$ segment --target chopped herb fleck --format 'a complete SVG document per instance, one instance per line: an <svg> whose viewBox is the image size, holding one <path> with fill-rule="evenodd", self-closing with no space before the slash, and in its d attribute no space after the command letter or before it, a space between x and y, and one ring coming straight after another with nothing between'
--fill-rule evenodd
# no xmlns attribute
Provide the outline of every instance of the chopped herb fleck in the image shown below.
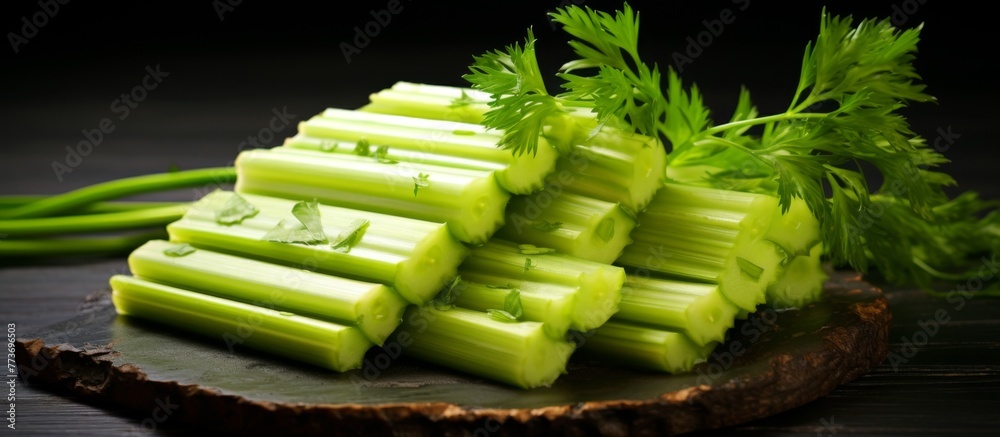
<svg viewBox="0 0 1000 437"><path fill-rule="evenodd" d="M505 310L493 309L487 309L487 313L495 320L508 323L516 322L519 320L514 316Z"/></svg>
<svg viewBox="0 0 1000 437"><path fill-rule="evenodd" d="M360 241L369 225L370 221L366 219L356 219L351 222L340 232L331 243L332 248L337 252L346 253Z"/></svg>
<svg viewBox="0 0 1000 437"><path fill-rule="evenodd" d="M370 144L367 139L362 138L358 141L354 150L354 153L359 156L366 157L371 156Z"/></svg>
<svg viewBox="0 0 1000 437"><path fill-rule="evenodd" d="M412 178L414 182L414 188L413 192L415 198L419 189L420 188L425 188L429 186L429 182L428 181L429 175L425 173L419 173L419 175Z"/></svg>
<svg viewBox="0 0 1000 437"><path fill-rule="evenodd" d="M384 164L397 164L398 161L387 158L389 147L386 145L382 145L377 147L375 155L377 162Z"/></svg>
<svg viewBox="0 0 1000 437"><path fill-rule="evenodd" d="M182 257L192 253L196 251L194 247L186 243L181 244L176 244L164 249L163 253L167 256L172 257Z"/></svg>
<svg viewBox="0 0 1000 437"><path fill-rule="evenodd" d="M556 250L551 248L539 247L535 246L531 244L520 244L518 247L521 254L526 255L535 255L551 253L555 252Z"/></svg>
<svg viewBox="0 0 1000 437"><path fill-rule="evenodd" d="M232 225L241 223L245 219L255 216L260 210L248 202L240 195L233 193L224 203L221 208L215 211L216 222L223 225Z"/></svg>
<svg viewBox="0 0 1000 437"><path fill-rule="evenodd" d="M532 222L531 227L541 232L551 232L556 230L562 227L563 223L561 222L550 222L546 220L542 219L537 219Z"/></svg>

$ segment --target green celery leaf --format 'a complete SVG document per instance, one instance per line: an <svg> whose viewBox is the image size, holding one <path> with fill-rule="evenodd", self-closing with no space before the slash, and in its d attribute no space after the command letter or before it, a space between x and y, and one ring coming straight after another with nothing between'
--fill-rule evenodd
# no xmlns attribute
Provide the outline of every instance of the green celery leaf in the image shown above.
<svg viewBox="0 0 1000 437"><path fill-rule="evenodd" d="M176 244L172 245L164 250L163 252L166 256L173 257L182 257L192 253L196 251L194 247L186 243L181 244Z"/></svg>
<svg viewBox="0 0 1000 437"><path fill-rule="evenodd" d="M370 221L366 219L354 219L344 229L340 231L334 239L329 242L335 251L342 253L348 253L352 247L356 245L360 241L369 225Z"/></svg>
<svg viewBox="0 0 1000 437"><path fill-rule="evenodd" d="M234 193L224 202L221 208L215 211L216 222L225 225L232 225L241 223L245 219L253 217L259 213L259 209L251 204L238 194Z"/></svg>

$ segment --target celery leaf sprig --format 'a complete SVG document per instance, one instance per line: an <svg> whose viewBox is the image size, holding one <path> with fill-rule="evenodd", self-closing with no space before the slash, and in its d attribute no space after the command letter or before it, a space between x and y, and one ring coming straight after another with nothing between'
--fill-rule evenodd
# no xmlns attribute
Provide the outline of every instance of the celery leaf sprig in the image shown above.
<svg viewBox="0 0 1000 437"><path fill-rule="evenodd" d="M818 38L806 46L796 90L785 112L761 116L746 89L741 90L733 116L728 122L714 126L696 85L686 86L672 69L664 81L657 66L644 63L638 51L639 14L626 4L613 14L576 6L561 7L550 15L572 38L569 43L578 58L564 64L558 75L566 92L552 96L545 90L535 55L535 39L530 30L524 48L517 44L476 58L467 80L493 97L484 123L487 127L506 130L499 145L518 154L534 151L547 123L566 108L590 108L601 127L607 125L659 138L666 146L669 166L666 175L676 181L733 190L760 192L777 196L784 212L795 198L802 198L820 222L826 255L834 263L865 271L872 265L893 282L910 282L925 286L934 278L956 277L964 273L961 266L983 251L1000 251L997 237L985 237L1000 227L1000 215L991 212L996 206L969 195L950 200L942 188L956 183L950 176L933 169L948 161L913 132L900 110L912 103L933 101L912 65L922 27L900 30L889 21L834 16L823 10ZM973 231L963 244L948 246L935 235L957 235ZM952 213L957 210L983 215L956 220Z"/></svg>
<svg viewBox="0 0 1000 437"><path fill-rule="evenodd" d="M491 95L490 109L484 116L483 124L491 128L503 130L499 146L512 150L515 157L526 153L535 154L538 146L538 137L547 119L564 111L559 101L547 92L542 74L538 65L535 50L535 38L530 28L523 48L518 42L508 46L503 50L496 50L474 57L474 64L470 67L471 73L462 76L475 87Z"/></svg>

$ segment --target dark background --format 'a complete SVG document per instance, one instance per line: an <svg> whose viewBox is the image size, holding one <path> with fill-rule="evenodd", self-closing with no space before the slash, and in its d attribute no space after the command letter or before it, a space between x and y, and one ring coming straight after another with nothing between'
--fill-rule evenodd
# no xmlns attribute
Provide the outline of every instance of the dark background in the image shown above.
<svg viewBox="0 0 1000 437"><path fill-rule="evenodd" d="M133 174L165 170L173 163L183 168L230 163L241 142L268 125L274 108L286 108L301 121L327 107L356 107L365 103L368 93L387 87L397 80L460 85L472 55L524 39L526 27L534 26L542 69L552 73L571 56L564 34L551 26L544 13L573 2L609 11L622 5L614 1L439 2L400 0L402 10L347 63L339 44L353 42L355 26L364 27L372 11L386 9L387 0L320 5L310 2L243 2L219 15L215 7L229 3L219 2L131 2L119 4L68 2L15 54L6 37L3 52L4 95L0 115L6 136L0 147L0 192L57 192L106 179L106 172ZM893 18L905 28L925 24L916 65L939 104L922 104L905 110L916 132L933 141L948 126L961 137L943 153L955 162L946 169L965 187L998 194L989 182L995 146L988 129L997 118L994 23L987 11L955 1L928 0L799 2L717 1L696 2L648 1L631 3L642 14L641 49L648 62L670 66L673 52L680 52L705 29L703 20L716 20L723 9L732 9L736 18L683 71L683 79L699 84L718 121L729 117L740 85L748 85L763 113L784 111L795 88L804 45L816 36L823 4L834 14ZM142 81L145 67L158 65L170 75L124 121L115 119L116 127L81 165L58 181L51 164L65 159L65 147L83 140L82 130L96 128L101 117L115 116L110 103ZM35 1L6 5L0 31L22 33L23 21L43 9ZM276 145L295 128L291 126L266 145Z"/></svg>
<svg viewBox="0 0 1000 437"><path fill-rule="evenodd" d="M35 1L3 2L0 18L3 93L0 108L0 194L55 193L114 178L165 171L174 165L189 168L230 165L246 138L268 127L276 108L305 119L327 107L353 108L366 103L367 95L400 80L461 86L472 55L524 39L526 27L534 26L542 69L552 73L571 56L565 36L551 26L545 15L562 1L431 2L402 0L402 11L347 63L340 47L371 19L370 11L385 9L389 1L318 3L244 1L220 17L212 2L68 2L14 53L8 39L43 8ZM794 2L728 1L632 1L642 18L641 49L646 60L668 67L673 53L682 51L724 9L733 9L736 19L682 71L684 80L698 82L717 120L729 118L741 84L750 88L763 114L784 111L796 87L803 48L817 34L821 9L858 18L896 16L905 28L925 23L916 66L938 104L922 104L904 110L916 132L934 141L944 129L961 136L942 153L953 161L943 169L957 178L961 189L977 189L990 198L1000 198L994 128L998 123L997 94L996 17L966 2L932 0ZM838 431L906 435L951 433L993 433L1000 383L995 300L986 300L963 313L899 372L883 366L818 401L782 415L719 433L833 435ZM56 268L52 262L19 261L17 267L0 266L0 322L16 322L23 339L36 329L69 318L83 306L84 296L107 289L107 278L125 268L124 258L81 260ZM19 386L19 429L30 433L140 433L139 419L114 406L92 406L71 395L57 396L30 386ZM889 293L895 317L889 349L901 351L901 339L919 329L917 323L941 304L918 291ZM75 145L106 116L115 120L115 127L73 171L57 179L51 163L65 161L66 147ZM112 102L141 83L147 66L158 66L170 75L122 121L111 109ZM622 2L587 0L583 4L610 12ZM192 201L200 192L184 190L157 197ZM262 146L274 146L295 132L294 122Z"/></svg>

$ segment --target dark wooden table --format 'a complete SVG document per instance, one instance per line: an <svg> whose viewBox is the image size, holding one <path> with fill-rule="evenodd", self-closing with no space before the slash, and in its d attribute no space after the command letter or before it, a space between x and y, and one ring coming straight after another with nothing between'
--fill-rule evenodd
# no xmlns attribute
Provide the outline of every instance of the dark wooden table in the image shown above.
<svg viewBox="0 0 1000 437"><path fill-rule="evenodd" d="M292 8L275 9L246 2L220 17L207 2L199 10L182 7L122 9L68 4L16 54L9 69L0 116L6 136L0 144L0 194L57 193L109 179L165 171L171 166L193 168L229 165L241 148L275 145L295 131L295 123L328 107L355 107L363 104L368 93L400 80L458 85L471 54L522 38L524 28L533 24L540 39L562 41L538 15L559 2L489 18L485 13L501 14L497 6L474 6L461 10L408 2L390 25L348 64L339 44L353 38L353 25L364 25L370 10L386 7L379 1L323 18ZM890 359L870 373L801 408L731 429L705 433L709 435L814 435L879 434L890 435L1000 435L1000 299L979 298L961 305L911 289L888 289L893 317ZM958 134L942 151L955 162L944 169L957 177L963 189L975 188L989 198L1000 198L997 176L995 80L981 80L997 61L976 51L971 41L987 40L988 18L928 1L918 11L902 17L928 23L918 66L941 103L916 107L907 112L916 132L933 141L947 131ZM783 110L797 78L801 47L814 36L819 5L799 6L794 10L754 4L685 70L685 77L697 80L720 118L728 115L740 82L753 89L763 112ZM40 328L68 318L89 307L87 297L106 288L109 276L126 270L124 258L61 260L18 260L0 265L0 324L15 323L19 339ZM16 387L17 431L23 435L143 435L142 418L109 405L92 405L74 395L18 383ZM700 21L737 2L708 2L707 6L674 5L684 14L645 13L661 22L647 27L668 48L655 60L670 66L672 50L683 50L685 37L702 31ZM115 117L116 127L70 172L58 177L51 164L66 161L66 147L75 145L105 117ZM140 84L149 67L170 73L120 121L114 101ZM874 2L856 13L889 16L897 2ZM190 189L145 198L193 200L203 192ZM272 125L275 112L288 112L292 123ZM185 427L160 427L155 433L186 433ZM37 10L33 3L11 16L29 16ZM556 68L560 62L543 61L543 67ZM945 284L940 291L948 291L961 284ZM445 19L458 11L465 19ZM782 12L798 20L781 19Z"/></svg>

